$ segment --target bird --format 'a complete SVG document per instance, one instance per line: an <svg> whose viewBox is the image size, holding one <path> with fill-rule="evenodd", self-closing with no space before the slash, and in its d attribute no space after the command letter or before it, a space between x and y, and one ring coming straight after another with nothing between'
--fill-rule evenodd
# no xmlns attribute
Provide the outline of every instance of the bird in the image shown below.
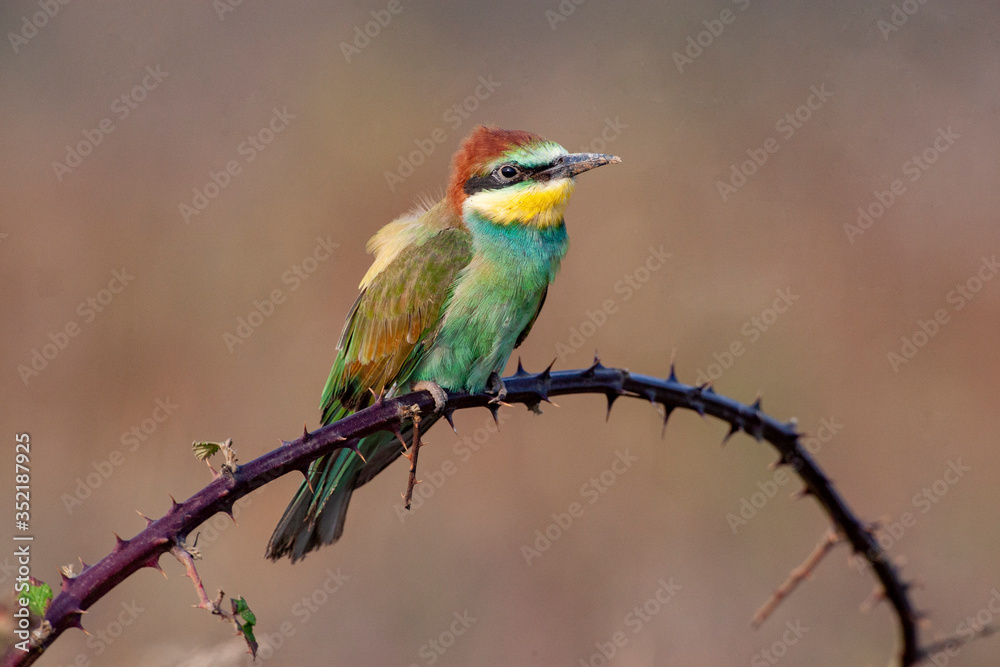
<svg viewBox="0 0 1000 667"><path fill-rule="evenodd" d="M618 156L596 153L569 153L565 148L532 132L479 125L461 143L452 160L450 177L444 196L434 204L419 207L382 227L366 244L375 259L359 285L360 292L348 315L321 401L322 424L330 424L373 403L378 398L428 388L440 409L444 391L491 392L497 402L507 394L500 376L511 355L531 331L569 246L564 216L578 174L603 165L622 162ZM275 529L265 552L271 561L289 557L293 563L319 547L336 542L343 533L346 513L353 491L376 476L404 452L404 443L412 433L413 425L399 434L380 432L361 438L355 450L343 448L315 460ZM422 418L419 428L423 433L441 416L439 411Z"/></svg>

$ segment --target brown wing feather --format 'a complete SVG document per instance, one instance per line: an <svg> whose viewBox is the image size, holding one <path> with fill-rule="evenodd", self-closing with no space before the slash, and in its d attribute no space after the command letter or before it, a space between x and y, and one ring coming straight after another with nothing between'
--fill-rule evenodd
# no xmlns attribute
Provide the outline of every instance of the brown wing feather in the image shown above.
<svg viewBox="0 0 1000 667"><path fill-rule="evenodd" d="M336 403L355 410L368 404L373 393L379 394L404 378L419 359L429 343L427 336L432 335L456 275L471 260L471 239L465 228L447 228L433 232L421 243L415 243L401 250L389 265L371 279L358 298L349 314L323 398L324 415L331 414Z"/></svg>

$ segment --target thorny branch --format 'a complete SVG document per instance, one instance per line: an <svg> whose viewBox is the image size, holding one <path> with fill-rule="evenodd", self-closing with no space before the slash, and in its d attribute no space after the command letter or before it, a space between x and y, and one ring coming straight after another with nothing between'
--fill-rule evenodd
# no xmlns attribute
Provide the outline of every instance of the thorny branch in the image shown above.
<svg viewBox="0 0 1000 667"><path fill-rule="evenodd" d="M183 547L185 539L194 529L220 511L232 515L233 503L248 493L295 469L307 476L310 461L339 448L357 449L358 439L378 431L395 431L417 411L425 415L434 412L436 402L429 391L421 391L383 401L301 437L241 466L229 465L210 484L181 504L174 501L169 511L130 540L119 539L110 555L72 575L63 574L62 590L49 606L40 632L36 631L28 653L11 649L2 661L7 666L32 664L68 627L82 628L81 617L86 610L133 573L146 566L159 569L158 556ZM505 379L507 403L523 403L533 410L553 395L602 393L607 397L609 413L614 400L622 396L641 398L664 407L664 425L674 409L683 408L721 419L731 426L726 438L740 431L770 443L780 454L774 465L790 465L804 483L803 495L812 495L832 520L836 533L869 562L882 588L882 597L889 602L898 618L901 640L900 665L908 667L927 659L934 646L920 647L917 624L920 615L909 598L910 583L904 581L879 544L871 528L854 513L801 444L795 422L782 423L762 412L759 398L750 406L718 394L709 386L691 386L678 381L673 369L666 380L605 367L597 361L589 369L530 374L519 365L516 375ZM491 394L449 393L443 412L450 422L453 411L481 406L497 410Z"/></svg>

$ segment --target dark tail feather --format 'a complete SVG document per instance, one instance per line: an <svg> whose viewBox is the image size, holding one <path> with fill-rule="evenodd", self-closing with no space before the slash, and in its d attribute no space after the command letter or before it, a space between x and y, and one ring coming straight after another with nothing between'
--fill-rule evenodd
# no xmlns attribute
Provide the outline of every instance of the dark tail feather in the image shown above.
<svg viewBox="0 0 1000 667"><path fill-rule="evenodd" d="M324 545L336 542L342 535L347 511L357 476L356 469L341 481L317 511L316 497L322 491L320 486L329 473L328 469L336 464L336 454L331 460L323 460L310 474L310 484L304 481L276 527L267 546L266 557L274 561L287 556L294 562L303 558L307 553Z"/></svg>
<svg viewBox="0 0 1000 667"><path fill-rule="evenodd" d="M265 556L273 561L288 556L294 562L303 558L308 552L337 541L343 533L346 515L353 490L369 481L399 457L403 450L398 440L391 433L381 432L363 438L358 445L365 454L367 463L362 463L360 458L351 450L341 450L323 458L310 470L309 482L303 482L294 498L285 511L270 539ZM429 429L440 416L435 414L425 417L421 422L421 434ZM409 444L412 440L412 425L408 424L402 430L402 438Z"/></svg>

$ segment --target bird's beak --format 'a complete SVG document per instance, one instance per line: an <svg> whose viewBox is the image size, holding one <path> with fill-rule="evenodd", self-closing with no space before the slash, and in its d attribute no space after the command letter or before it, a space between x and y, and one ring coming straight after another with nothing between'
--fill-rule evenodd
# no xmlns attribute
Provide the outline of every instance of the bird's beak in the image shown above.
<svg viewBox="0 0 1000 667"><path fill-rule="evenodd" d="M535 179L544 181L559 178L568 178L597 167L608 164L621 163L621 158L612 155L593 153L578 153L563 155L556 159L550 167L534 175Z"/></svg>

